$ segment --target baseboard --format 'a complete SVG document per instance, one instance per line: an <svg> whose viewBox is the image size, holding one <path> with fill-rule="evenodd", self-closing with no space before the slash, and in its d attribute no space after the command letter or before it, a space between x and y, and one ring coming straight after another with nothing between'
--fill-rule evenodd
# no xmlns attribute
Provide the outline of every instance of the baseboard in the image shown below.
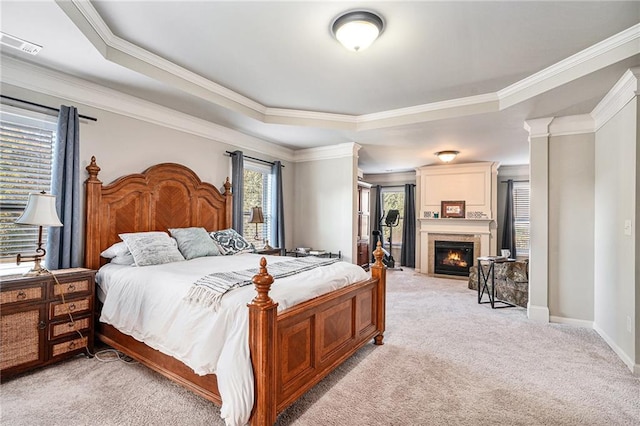
<svg viewBox="0 0 640 426"><path fill-rule="evenodd" d="M594 323L593 328L611 348L619 357L626 365L634 375L640 375L640 364L635 364L633 360L606 334L598 325Z"/></svg>
<svg viewBox="0 0 640 426"><path fill-rule="evenodd" d="M583 320L571 318L555 316L550 316L550 322L555 323L566 324L590 329L594 328L593 321Z"/></svg>
<svg viewBox="0 0 640 426"><path fill-rule="evenodd" d="M548 307L544 306L540 306L532 305L528 302L527 309L527 315L529 319L535 321L545 323L549 323L549 311Z"/></svg>

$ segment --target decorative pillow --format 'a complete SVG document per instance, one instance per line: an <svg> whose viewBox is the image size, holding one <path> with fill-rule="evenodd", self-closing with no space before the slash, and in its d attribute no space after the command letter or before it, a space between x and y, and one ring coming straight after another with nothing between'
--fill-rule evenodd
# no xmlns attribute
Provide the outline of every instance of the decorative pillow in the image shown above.
<svg viewBox="0 0 640 426"><path fill-rule="evenodd" d="M255 251L255 247L233 229L229 228L224 230L211 232L210 235L213 240L224 255L231 255Z"/></svg>
<svg viewBox="0 0 640 426"><path fill-rule="evenodd" d="M109 259L111 259L121 255L130 254L130 252L126 244L122 241L112 245L101 253L100 256Z"/></svg>
<svg viewBox="0 0 640 426"><path fill-rule="evenodd" d="M176 241L164 232L141 232L139 233L131 233L119 234L120 238L124 241L132 255L136 266L156 265L185 260L183 256L178 249Z"/></svg>
<svg viewBox="0 0 640 426"><path fill-rule="evenodd" d="M209 256L216 256L220 254L220 252L217 246L204 228L194 227L186 228L168 229L171 235L177 242L178 248L186 260L200 257Z"/></svg>
<svg viewBox="0 0 640 426"><path fill-rule="evenodd" d="M131 265L135 266L135 263L133 255L129 252L127 250L127 253L122 255L118 255L112 258L111 257L110 263L112 264L125 265Z"/></svg>

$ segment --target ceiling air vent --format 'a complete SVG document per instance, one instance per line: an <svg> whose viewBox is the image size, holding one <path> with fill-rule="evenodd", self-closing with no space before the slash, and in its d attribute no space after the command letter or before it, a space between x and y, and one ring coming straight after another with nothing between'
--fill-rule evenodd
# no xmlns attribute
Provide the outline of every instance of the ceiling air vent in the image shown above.
<svg viewBox="0 0 640 426"><path fill-rule="evenodd" d="M0 32L0 44L16 49L29 54L34 55L38 54L43 47L32 43L8 34Z"/></svg>

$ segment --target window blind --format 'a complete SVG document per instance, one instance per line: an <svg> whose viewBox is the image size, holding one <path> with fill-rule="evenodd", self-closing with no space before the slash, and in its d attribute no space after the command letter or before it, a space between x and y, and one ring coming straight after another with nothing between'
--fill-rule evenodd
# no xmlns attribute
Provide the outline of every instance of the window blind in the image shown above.
<svg viewBox="0 0 640 426"><path fill-rule="evenodd" d="M15 225L15 221L22 213L26 205L29 193L44 191L50 191L52 163L52 152L55 135L52 123L43 122L41 127L29 125L2 119L0 123L0 251L3 257L13 256L18 253L33 252L37 245L38 227L33 226ZM46 228L44 228L43 240L46 240Z"/></svg>
<svg viewBox="0 0 640 426"><path fill-rule="evenodd" d="M530 246L530 235L529 230L530 218L529 214L530 208L530 187L528 182L514 182L513 189L514 213L516 237L516 249L519 254L528 254Z"/></svg>
<svg viewBox="0 0 640 426"><path fill-rule="evenodd" d="M272 213L271 209L272 205L272 194L273 186L271 176L271 170L270 166L245 160L244 169L244 204L243 208L244 220L243 232L246 239L250 242L255 242L254 238L256 230L256 224L249 224L250 212L252 207L258 206L262 207L264 223L257 226L259 237L263 241L269 238L272 225L271 221Z"/></svg>

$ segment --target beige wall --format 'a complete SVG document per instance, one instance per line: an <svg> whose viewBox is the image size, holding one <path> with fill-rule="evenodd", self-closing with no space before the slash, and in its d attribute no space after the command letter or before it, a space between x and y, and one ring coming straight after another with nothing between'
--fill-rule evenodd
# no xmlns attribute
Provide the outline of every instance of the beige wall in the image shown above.
<svg viewBox="0 0 640 426"><path fill-rule="evenodd" d="M237 147L118 114L11 86L2 84L2 94L56 107L62 104L76 106L81 114L97 118L97 122L82 120L80 128L80 156L83 169L88 163L91 156L95 156L101 169L99 177L104 183L109 183L121 175L139 172L154 164L162 162L173 162L185 165L195 171L203 181L210 182L220 188L230 173L230 158L224 155L225 151L235 151ZM283 188L285 200L285 229L288 246L293 240L293 178L295 171L295 163L284 162L283 177ZM253 153L245 149L245 154L268 160L276 160L266 155Z"/></svg>
<svg viewBox="0 0 640 426"><path fill-rule="evenodd" d="M594 299L594 327L628 364L633 363L638 366L640 349L637 342L640 328L638 324L639 302L637 272L636 226L638 213L637 198L638 160L638 102L636 97L595 133L595 237ZM632 222L632 235L624 235L624 223L627 219Z"/></svg>
<svg viewBox="0 0 640 426"><path fill-rule="evenodd" d="M309 247L334 252L340 251L347 262L355 259L357 225L356 206L357 159L350 157L339 158L300 162L296 164L295 177L294 234L293 247Z"/></svg>
<svg viewBox="0 0 640 426"><path fill-rule="evenodd" d="M594 133L567 136L551 136L549 146L549 201L548 294L550 315L574 320L593 321L593 297L594 231Z"/></svg>

